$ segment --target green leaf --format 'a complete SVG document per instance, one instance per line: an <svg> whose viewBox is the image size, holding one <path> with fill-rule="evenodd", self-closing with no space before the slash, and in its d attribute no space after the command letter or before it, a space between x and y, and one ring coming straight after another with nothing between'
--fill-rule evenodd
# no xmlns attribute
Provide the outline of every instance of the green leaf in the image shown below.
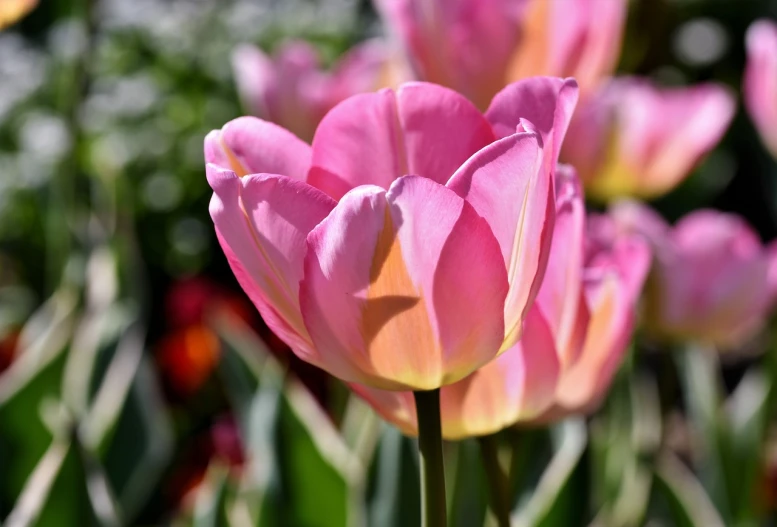
<svg viewBox="0 0 777 527"><path fill-rule="evenodd" d="M659 460L656 468L655 475L656 488L667 500L673 521L672 525L680 527L722 527L726 525L710 501L702 486L690 471L673 454L665 453Z"/></svg>
<svg viewBox="0 0 777 527"><path fill-rule="evenodd" d="M482 465L480 447L475 439L467 439L456 444L457 451L452 490L452 497L449 501L449 527L459 527L482 526L485 519L488 507L488 483Z"/></svg>
<svg viewBox="0 0 777 527"><path fill-rule="evenodd" d="M7 513L21 491L28 477L50 446L53 436L49 426L42 418L42 410L49 404L57 406L61 378L66 356L65 350L72 329L75 312L75 298L66 292L58 292L33 316L25 327L20 338L20 353L13 365L0 376L0 475L0 518Z"/></svg>
<svg viewBox="0 0 777 527"><path fill-rule="evenodd" d="M95 524L97 520L91 508L85 484L86 477L74 446L64 441L54 441L30 473L19 499L3 524L7 527L64 527Z"/></svg>
<svg viewBox="0 0 777 527"><path fill-rule="evenodd" d="M418 525L421 515L421 510L418 455L416 440L405 436L396 428L384 423L371 473L371 485L368 494L368 525L378 527L401 527Z"/></svg>
<svg viewBox="0 0 777 527"><path fill-rule="evenodd" d="M521 503L513 515L513 524L518 527L546 527L582 525L584 513L587 503L574 476L581 464L581 460L587 444L587 433L584 419L569 419L554 427L554 441L557 446L556 453L545 471L532 495Z"/></svg>
<svg viewBox="0 0 777 527"><path fill-rule="evenodd" d="M285 389L277 431L276 446L282 479L284 509L288 514L289 524L302 527L326 527L332 525L360 525L356 491L361 483L362 472L360 463L350 452L332 424L313 398L301 384L289 381Z"/></svg>
<svg viewBox="0 0 777 527"><path fill-rule="evenodd" d="M263 343L246 327L229 320L218 320L217 330L225 346L219 373L238 416L249 454L249 487L261 497L259 524L268 526L283 525L310 527L337 525L361 525L358 500L363 478L362 464L350 450L329 418L302 384L292 379L285 379L282 367L269 353Z"/></svg>
<svg viewBox="0 0 777 527"><path fill-rule="evenodd" d="M769 388L765 376L761 370L753 369L745 375L728 401L726 408L728 459L726 470L733 515L737 525L756 525L760 524L754 504L754 497L757 493L764 459L764 442L768 425L768 400Z"/></svg>
<svg viewBox="0 0 777 527"><path fill-rule="evenodd" d="M736 479L727 482L727 456L726 435L722 418L721 409L723 399L717 350L697 346L693 346L679 353L679 370L684 389L689 419L700 441L700 448L696 449L694 461L701 481L708 495L726 520L732 520L733 512L730 491L731 485L736 485Z"/></svg>
<svg viewBox="0 0 777 527"><path fill-rule="evenodd" d="M192 524L192 527L219 527L229 525L227 514L228 476L228 469L218 464L212 464L209 468L205 478L197 491Z"/></svg>
<svg viewBox="0 0 777 527"><path fill-rule="evenodd" d="M170 461L173 448L173 434L171 425L157 380L155 371L148 358L143 356L140 361L128 395L123 405L110 441L100 459L105 467L110 485L115 491L122 510L128 519L133 518L150 497L156 486L157 482Z"/></svg>

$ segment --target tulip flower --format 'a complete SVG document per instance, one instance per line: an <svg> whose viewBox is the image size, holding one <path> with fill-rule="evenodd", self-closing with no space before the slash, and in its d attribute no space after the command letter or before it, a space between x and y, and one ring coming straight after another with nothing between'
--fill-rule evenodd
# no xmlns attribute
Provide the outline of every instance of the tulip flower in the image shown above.
<svg viewBox="0 0 777 527"><path fill-rule="evenodd" d="M777 24L768 20L759 20L751 25L747 32L746 40L747 58L743 87L743 92L745 105L764 143L773 155L777 157L777 95L777 38Z"/></svg>
<svg viewBox="0 0 777 527"><path fill-rule="evenodd" d="M622 202L612 208L611 214L617 233L633 232L644 236L653 247L654 263L645 296L645 326L656 336L670 340L689 341L726 348L739 346L762 328L777 295L777 245L763 246L755 232L739 216L710 210L695 211L680 219L674 227L669 226L659 215L646 206L633 202Z"/></svg>
<svg viewBox="0 0 777 527"><path fill-rule="evenodd" d="M39 0L2 0L0 3L0 29L11 25L25 16L37 6Z"/></svg>
<svg viewBox="0 0 777 527"><path fill-rule="evenodd" d="M311 146L279 126L253 118L241 118L208 135L205 145L208 180L214 191L210 209L219 241L239 282L268 324L301 358L346 381L389 390L431 390L460 380L511 347L520 337L547 263L554 220L553 167L578 94L574 80L537 78L510 85L496 96L484 116L463 96L435 84L417 83L352 97L332 109L320 123Z"/></svg>
<svg viewBox="0 0 777 527"><path fill-rule="evenodd" d="M584 94L594 89L602 79L611 73L618 59L628 0L375 0L378 10L416 78L450 87L470 98L478 107L485 108L493 96L507 84L536 75L575 76Z"/></svg>
<svg viewBox="0 0 777 527"><path fill-rule="evenodd" d="M327 112L338 103L354 94L373 90L383 84L382 76L385 72L386 62L382 46L378 42L371 41L355 46L339 60L329 72L323 71L316 48L303 41L293 41L285 44L271 58L254 45L241 45L234 51L232 60L238 91L245 107L253 114L282 126L306 141L311 140L318 124Z"/></svg>
<svg viewBox="0 0 777 527"><path fill-rule="evenodd" d="M724 87L710 83L687 88L658 88L646 80L630 78L615 80L586 102L575 115L562 154L562 160L575 166L579 172L589 196L599 201L608 201L614 198L628 196L655 198L670 191L689 175L700 159L718 143L732 119L735 109L735 99Z"/></svg>
<svg viewBox="0 0 777 527"><path fill-rule="evenodd" d="M517 423L547 422L574 413L590 411L601 401L628 345L634 324L636 302L650 263L648 245L638 237L627 237L607 248L586 246L584 204L577 179L570 167L558 167L556 183L556 218L549 264L536 302L528 317L522 339L505 353L460 382L443 387L440 394L443 437L454 440L466 437L488 435ZM355 384L351 387L381 415L410 436L417 433L412 393L380 390Z"/></svg>

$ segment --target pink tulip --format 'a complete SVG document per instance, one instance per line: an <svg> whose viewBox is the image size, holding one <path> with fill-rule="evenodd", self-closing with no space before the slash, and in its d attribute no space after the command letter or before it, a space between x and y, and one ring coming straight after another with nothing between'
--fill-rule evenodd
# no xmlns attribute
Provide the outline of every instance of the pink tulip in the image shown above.
<svg viewBox="0 0 777 527"><path fill-rule="evenodd" d="M777 24L769 20L758 20L748 29L746 38L747 58L743 87L745 105L764 143L773 155L777 157Z"/></svg>
<svg viewBox="0 0 777 527"><path fill-rule="evenodd" d="M465 95L479 107L485 108L493 96L508 83L537 75L576 76L584 94L593 89L601 79L611 73L618 58L627 5L625 0L376 0L377 8L417 78L451 87Z"/></svg>
<svg viewBox="0 0 777 527"><path fill-rule="evenodd" d="M658 88L645 79L616 79L584 104L576 114L562 153L562 160L577 168L590 196L600 201L607 201L621 196L657 197L671 190L689 175L700 159L718 143L732 119L735 109L735 99L725 87L709 83L687 88Z"/></svg>
<svg viewBox="0 0 777 527"><path fill-rule="evenodd" d="M583 200L576 177L570 168L557 170L556 191L556 219L549 264L537 300L526 321L521 340L503 354L462 381L443 387L441 391L441 419L443 436L448 439L491 434L519 422L531 423L555 420L569 414L593 409L604 395L627 347L632 332L636 301L649 266L648 246L639 239L624 239L610 248L584 251L585 218ZM410 436L417 433L413 393L381 390L355 384L351 387L385 418Z"/></svg>
<svg viewBox="0 0 777 527"><path fill-rule="evenodd" d="M373 90L383 84L381 77L384 73L387 64L383 46L378 42L370 41L356 46L340 59L328 73L322 70L318 53L314 47L303 41L291 41L282 46L272 58L255 46L243 45L237 48L233 54L233 64L238 90L246 108L253 114L282 126L306 141L311 140L318 124L327 112L341 101L355 94Z"/></svg>
<svg viewBox="0 0 777 527"><path fill-rule="evenodd" d="M762 328L777 294L777 245L763 246L755 232L739 216L710 210L693 211L671 227L656 213L644 205L634 202L622 202L612 208L611 214L615 232L631 232L643 235L653 247L654 263L645 298L645 325L654 335L672 340L691 341L727 348L740 345Z"/></svg>
<svg viewBox="0 0 777 527"><path fill-rule="evenodd" d="M214 191L210 209L220 243L239 281L270 327L303 359L344 380L390 390L429 390L460 380L514 344L522 334L523 322L537 293L546 266L555 214L552 178L554 163L578 94L574 80L535 78L511 85L497 95L484 116L461 95L435 84L413 83L391 90L353 96L329 111L318 128L311 146L276 125L253 118L239 118L205 139L208 180Z"/></svg>

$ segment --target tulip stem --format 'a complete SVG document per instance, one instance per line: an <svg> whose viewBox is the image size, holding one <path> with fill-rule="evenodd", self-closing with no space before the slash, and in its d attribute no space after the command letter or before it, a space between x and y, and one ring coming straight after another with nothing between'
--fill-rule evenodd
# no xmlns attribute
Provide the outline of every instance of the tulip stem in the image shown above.
<svg viewBox="0 0 777 527"><path fill-rule="evenodd" d="M498 442L495 435L487 435L479 438L483 466L486 473L489 489L489 496L490 506L493 513L497 520L499 527L510 527L510 508L509 485L507 476L499 462L498 455Z"/></svg>
<svg viewBox="0 0 777 527"><path fill-rule="evenodd" d="M419 433L418 442L421 461L420 471L422 492L422 527L446 527L447 523L446 514L446 504L440 409L440 389L414 392Z"/></svg>

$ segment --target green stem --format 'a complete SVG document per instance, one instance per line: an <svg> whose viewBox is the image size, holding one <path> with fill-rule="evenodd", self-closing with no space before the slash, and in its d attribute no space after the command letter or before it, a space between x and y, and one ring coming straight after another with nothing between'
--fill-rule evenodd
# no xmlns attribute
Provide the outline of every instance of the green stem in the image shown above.
<svg viewBox="0 0 777 527"><path fill-rule="evenodd" d="M421 462L422 508L423 527L446 527L447 523L446 514L446 504L440 411L440 389L414 392L418 425L419 436L418 440Z"/></svg>
<svg viewBox="0 0 777 527"><path fill-rule="evenodd" d="M507 476L499 463L498 454L498 443L495 435L488 435L479 438L482 460L487 477L489 488L489 499L491 509L497 520L499 527L510 527L510 511L509 484Z"/></svg>

